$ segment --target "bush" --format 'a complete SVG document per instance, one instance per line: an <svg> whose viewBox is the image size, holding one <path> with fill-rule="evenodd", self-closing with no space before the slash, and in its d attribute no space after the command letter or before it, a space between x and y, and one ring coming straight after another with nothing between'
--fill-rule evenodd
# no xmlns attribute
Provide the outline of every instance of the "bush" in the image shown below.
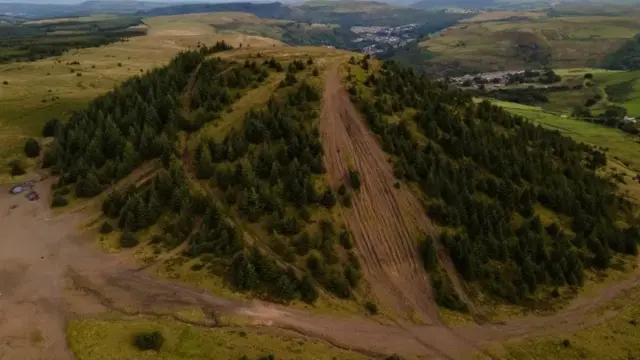
<svg viewBox="0 0 640 360"><path fill-rule="evenodd" d="M149 350L153 350L158 351L162 346L164 342L164 338L161 333L157 331L147 332L139 333L134 336L134 344L138 349L142 351Z"/></svg>
<svg viewBox="0 0 640 360"><path fill-rule="evenodd" d="M112 232L113 231L113 227L109 222L105 221L101 226L99 231L100 231L101 234L108 234Z"/></svg>
<svg viewBox="0 0 640 360"><path fill-rule="evenodd" d="M53 197L51 206L55 208L56 207L63 207L67 205L68 205L68 200L64 197L62 195L56 194Z"/></svg>
<svg viewBox="0 0 640 360"><path fill-rule="evenodd" d="M349 170L349 180L351 187L357 190L359 189L361 185L361 181L359 172L356 170Z"/></svg>
<svg viewBox="0 0 640 360"><path fill-rule="evenodd" d="M369 314L374 315L378 313L378 307L376 303L372 301L367 301L365 304L365 308Z"/></svg>
<svg viewBox="0 0 640 360"><path fill-rule="evenodd" d="M3 81L3 85L8 85L9 84L8 81Z"/></svg>
<svg viewBox="0 0 640 360"><path fill-rule="evenodd" d="M584 76L585 79L591 79L593 78L593 74L590 73L586 73Z"/></svg>
<svg viewBox="0 0 640 360"><path fill-rule="evenodd" d="M319 76L319 70L316 68L314 68L312 74L314 76Z"/></svg>
<svg viewBox="0 0 640 360"><path fill-rule="evenodd" d="M24 151L27 156L27 157L32 158L39 156L41 149L41 148L36 139L30 138L25 142Z"/></svg>
<svg viewBox="0 0 640 360"><path fill-rule="evenodd" d="M57 136L56 135L56 133L60 127L60 120L54 118L47 121L42 128L42 136L47 137Z"/></svg>
<svg viewBox="0 0 640 360"><path fill-rule="evenodd" d="M24 164L18 159L9 162L10 172L12 176L17 176L25 174L26 172Z"/></svg>
<svg viewBox="0 0 640 360"><path fill-rule="evenodd" d="M348 250L352 249L353 245L351 239L350 233L346 230L343 230L340 234L340 243L342 246L344 248Z"/></svg>
<svg viewBox="0 0 640 360"><path fill-rule="evenodd" d="M307 275L302 280L299 289L301 300L307 303L312 303L316 301L319 295L316 289L311 280Z"/></svg>
<svg viewBox="0 0 640 360"><path fill-rule="evenodd" d="M138 245L139 242L134 233L127 231L125 231L122 235L120 239L120 247L123 248L132 248Z"/></svg>
<svg viewBox="0 0 640 360"><path fill-rule="evenodd" d="M351 193L346 193L343 198L342 201L342 205L348 208L351 208L352 204L352 197Z"/></svg>
<svg viewBox="0 0 640 360"><path fill-rule="evenodd" d="M151 241L152 244L156 244L165 243L167 240L166 236L165 236L161 234L157 234L152 236Z"/></svg>

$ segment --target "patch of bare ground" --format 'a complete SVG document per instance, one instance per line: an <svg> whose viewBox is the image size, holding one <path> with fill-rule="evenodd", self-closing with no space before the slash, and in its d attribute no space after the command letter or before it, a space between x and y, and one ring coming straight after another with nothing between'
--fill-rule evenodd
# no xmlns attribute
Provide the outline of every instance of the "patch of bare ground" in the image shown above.
<svg viewBox="0 0 640 360"><path fill-rule="evenodd" d="M363 263L363 267L376 295L399 313L408 317L416 311L426 324L439 323L439 316L427 276L419 259L417 241L421 235L416 214L420 205L413 205L414 200L406 191L394 188L395 179L388 159L357 113L339 79L337 69L330 69L326 73L320 129L325 152L325 160L331 184L335 189L345 182L350 167L360 172L362 187L354 196L352 209L345 209L346 222L353 233Z"/></svg>

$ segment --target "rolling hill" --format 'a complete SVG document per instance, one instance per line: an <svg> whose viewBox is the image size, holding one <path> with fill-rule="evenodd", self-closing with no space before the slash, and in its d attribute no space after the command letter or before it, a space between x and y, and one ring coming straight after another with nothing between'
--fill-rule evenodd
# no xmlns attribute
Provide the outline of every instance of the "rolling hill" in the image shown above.
<svg viewBox="0 0 640 360"><path fill-rule="evenodd" d="M637 17L609 16L582 16L548 17L543 14L537 18L513 16L507 19L460 23L426 38L415 51L422 51L428 53L430 57L423 65L428 71L441 74L448 73L518 70L548 66L555 68L592 67L603 65L607 56L615 51L636 35L638 27Z"/></svg>

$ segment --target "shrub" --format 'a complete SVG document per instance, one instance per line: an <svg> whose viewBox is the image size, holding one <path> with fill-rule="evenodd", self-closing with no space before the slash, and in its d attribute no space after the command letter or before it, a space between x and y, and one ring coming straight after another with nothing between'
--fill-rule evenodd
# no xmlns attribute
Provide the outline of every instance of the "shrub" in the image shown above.
<svg viewBox="0 0 640 360"><path fill-rule="evenodd" d="M39 144L35 139L31 138L25 142L24 151L26 155L30 158L34 158L40 155L41 148Z"/></svg>
<svg viewBox="0 0 640 360"><path fill-rule="evenodd" d="M342 201L343 206L348 207L346 208L351 208L352 204L352 197L351 193L346 193L343 198Z"/></svg>
<svg viewBox="0 0 640 360"><path fill-rule="evenodd" d="M99 231L100 231L101 234L108 234L112 232L113 231L113 227L109 222L105 221L101 226Z"/></svg>
<svg viewBox="0 0 640 360"><path fill-rule="evenodd" d="M132 248L138 245L139 242L134 233L127 231L125 231L122 235L120 239L120 247L123 248Z"/></svg>
<svg viewBox="0 0 640 360"><path fill-rule="evenodd" d="M147 332L139 333L134 336L134 344L138 349L142 351L149 350L153 350L158 351L162 346L164 342L164 338L161 333L157 331Z"/></svg>
<svg viewBox="0 0 640 360"><path fill-rule="evenodd" d="M314 68L312 74L314 76L319 76L319 70L316 68Z"/></svg>
<svg viewBox="0 0 640 360"><path fill-rule="evenodd" d="M151 241L152 244L156 244L165 243L167 239L166 236L165 236L161 234L157 234L152 236Z"/></svg>
<svg viewBox="0 0 640 360"><path fill-rule="evenodd" d="M590 73L586 73L584 76L585 79L591 79L593 78L593 74Z"/></svg>
<svg viewBox="0 0 640 360"><path fill-rule="evenodd" d="M343 230L340 234L340 242L343 248L347 249L348 250L352 249L353 245L351 239L350 233L346 230Z"/></svg>
<svg viewBox="0 0 640 360"><path fill-rule="evenodd" d="M53 196L51 206L55 208L56 207L63 207L67 205L68 205L68 201L64 196L57 194Z"/></svg>
<svg viewBox="0 0 640 360"><path fill-rule="evenodd" d="M9 84L8 81L3 81L3 85L8 85Z"/></svg>
<svg viewBox="0 0 640 360"><path fill-rule="evenodd" d="M17 176L25 174L26 172L24 164L18 159L9 162L10 172L12 176Z"/></svg>
<svg viewBox="0 0 640 360"><path fill-rule="evenodd" d="M385 360L403 360L403 358L396 354L394 354L392 355L387 357Z"/></svg>
<svg viewBox="0 0 640 360"><path fill-rule="evenodd" d="M351 187L357 190L359 189L361 185L361 181L359 172L356 170L349 170L349 180Z"/></svg>
<svg viewBox="0 0 640 360"><path fill-rule="evenodd" d="M351 266L347 266L344 271L344 275L348 282L351 287L356 288L359 284L359 283L361 276L360 271L355 268Z"/></svg>
<svg viewBox="0 0 640 360"><path fill-rule="evenodd" d="M374 315L378 313L378 307L376 303L372 301L367 301L365 304L365 308L369 314Z"/></svg>
<svg viewBox="0 0 640 360"><path fill-rule="evenodd" d="M312 303L316 301L319 295L316 289L311 280L307 275L302 280L300 284L299 290L301 298L301 300L307 303Z"/></svg>

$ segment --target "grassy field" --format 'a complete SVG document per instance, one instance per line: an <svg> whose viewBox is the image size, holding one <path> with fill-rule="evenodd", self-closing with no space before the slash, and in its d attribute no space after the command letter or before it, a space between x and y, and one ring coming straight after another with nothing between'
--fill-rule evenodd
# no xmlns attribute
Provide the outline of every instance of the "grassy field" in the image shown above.
<svg viewBox="0 0 640 360"><path fill-rule="evenodd" d="M256 36L217 32L209 23L226 19L236 19L238 15L217 14L211 17L177 16L144 19L147 35L97 48L89 48L69 51L61 56L30 62L0 65L0 150L0 182L13 181L8 174L7 162L17 158L23 158L22 147L26 138L39 136L43 124L50 118L65 119L70 112L82 108L90 100L108 91L125 79L166 63L178 52L201 43L212 44L222 39L236 46L241 44L255 48L271 48L282 45L279 41Z"/></svg>
<svg viewBox="0 0 640 360"><path fill-rule="evenodd" d="M580 330L574 333L545 337L511 343L504 344L502 349L497 349L493 351L497 358L512 360L534 359L538 360L549 359L595 359L602 360L625 359L636 359L640 345L640 327L636 325L640 318L640 289L634 288L602 311L615 311L615 316L606 322L596 326Z"/></svg>
<svg viewBox="0 0 640 360"><path fill-rule="evenodd" d="M463 68L471 71L514 70L533 66L547 60L553 68L565 68L598 65L606 55L616 49L626 40L631 38L639 31L640 19L633 17L582 16L574 17L551 17L529 18L530 13L526 13L523 20L471 22L456 25L420 43L423 50L427 50L435 57L426 63L436 69L444 70L449 68L453 70Z"/></svg>
<svg viewBox="0 0 640 360"><path fill-rule="evenodd" d="M556 115L545 111L541 108L501 101L491 101L496 104L503 107L507 110L511 112L536 122L551 129L557 130L564 134L573 138L577 141L608 149L611 156L619 157L623 161L629 163L633 168L640 169L640 139L625 133L620 130L584 121Z"/></svg>
<svg viewBox="0 0 640 360"><path fill-rule="evenodd" d="M566 114L570 114L576 106L583 106L587 100L598 94L603 98L590 108L594 114L601 112L609 105L624 106L627 110L629 116L640 117L640 71L617 71L589 68L573 68L571 69L560 69L555 72L563 78L562 83L570 86L583 83L585 74L592 74L593 78L589 81L594 86L549 93L549 103L540 105L545 109Z"/></svg>
<svg viewBox="0 0 640 360"><path fill-rule="evenodd" d="M67 333L70 346L79 360L137 360L152 359L171 360L240 359L244 354L248 359L256 360L263 356L274 354L276 359L305 360L329 360L333 359L350 360L367 359L363 355L333 348L321 342L264 334L238 329L231 330L222 328L218 329L201 328L170 320L139 317L125 320L75 320L68 324ZM149 351L142 352L133 347L133 337L137 332L160 331L166 340L159 352Z"/></svg>

